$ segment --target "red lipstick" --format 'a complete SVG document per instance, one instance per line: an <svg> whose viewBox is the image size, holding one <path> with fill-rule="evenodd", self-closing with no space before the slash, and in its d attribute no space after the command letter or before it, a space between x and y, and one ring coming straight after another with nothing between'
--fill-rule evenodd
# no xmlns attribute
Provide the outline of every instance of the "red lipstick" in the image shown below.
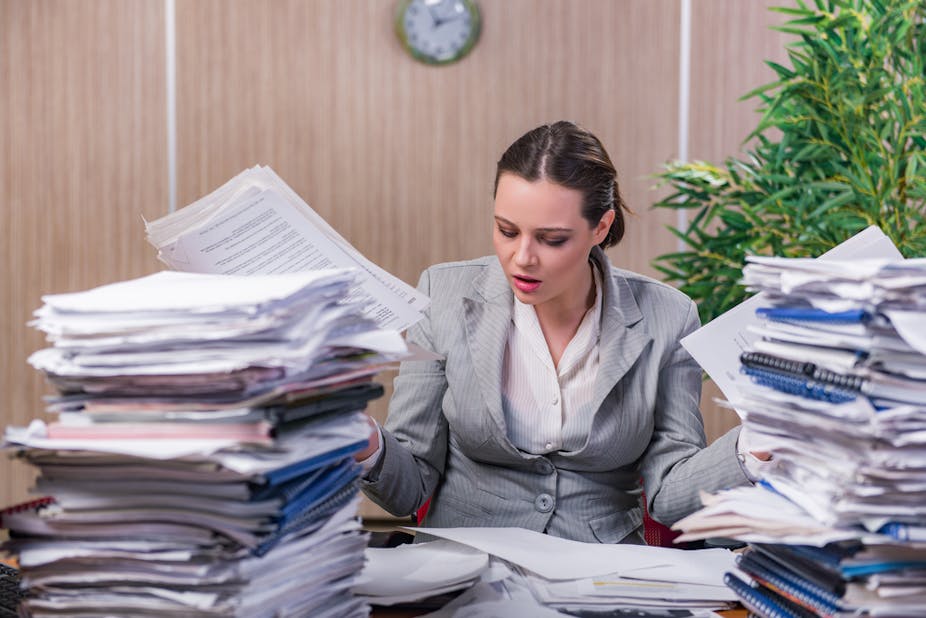
<svg viewBox="0 0 926 618"><path fill-rule="evenodd" d="M539 288L541 284L541 281L528 277L517 275L513 275L512 277L515 287L519 290L526 293L533 292Z"/></svg>

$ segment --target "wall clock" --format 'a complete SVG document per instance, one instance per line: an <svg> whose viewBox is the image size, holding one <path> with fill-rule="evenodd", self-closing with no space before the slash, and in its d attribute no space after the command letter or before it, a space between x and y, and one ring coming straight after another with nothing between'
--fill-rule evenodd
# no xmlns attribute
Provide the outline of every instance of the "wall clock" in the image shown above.
<svg viewBox="0 0 926 618"><path fill-rule="evenodd" d="M479 9L474 0L403 0L398 7L395 24L397 34L405 49L416 59L429 64L447 64L458 60L467 54L478 40L481 22Z"/></svg>

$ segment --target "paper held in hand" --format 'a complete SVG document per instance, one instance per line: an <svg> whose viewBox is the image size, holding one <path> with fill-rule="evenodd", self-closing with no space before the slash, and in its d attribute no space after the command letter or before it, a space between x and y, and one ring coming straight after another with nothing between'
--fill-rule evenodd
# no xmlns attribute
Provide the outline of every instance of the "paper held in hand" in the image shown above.
<svg viewBox="0 0 926 618"><path fill-rule="evenodd" d="M182 209L151 222L145 222L148 241L158 249L158 258L174 270L200 273L245 275L282 273L329 268L355 268L358 273L358 282L351 294L371 300L365 314L382 328L401 331L418 321L430 301L427 297L367 259L336 231L267 166L255 166L239 174L214 191Z"/></svg>

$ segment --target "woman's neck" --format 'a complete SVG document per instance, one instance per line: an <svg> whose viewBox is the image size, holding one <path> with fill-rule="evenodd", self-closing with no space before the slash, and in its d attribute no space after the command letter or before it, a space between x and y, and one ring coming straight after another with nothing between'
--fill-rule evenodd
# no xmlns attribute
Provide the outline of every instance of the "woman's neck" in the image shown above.
<svg viewBox="0 0 926 618"><path fill-rule="evenodd" d="M589 269L585 271L586 275L583 282L577 288L577 293L568 295L559 303L546 303L534 306L536 315L555 366L558 366L560 358L568 345L578 330L586 313L595 303L596 291L593 273L593 265L589 262ZM579 302L568 302L578 298Z"/></svg>

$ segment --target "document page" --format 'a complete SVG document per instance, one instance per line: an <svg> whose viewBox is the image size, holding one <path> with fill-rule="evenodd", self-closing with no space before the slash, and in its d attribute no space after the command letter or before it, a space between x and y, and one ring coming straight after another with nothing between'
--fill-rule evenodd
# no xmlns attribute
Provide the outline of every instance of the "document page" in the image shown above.
<svg viewBox="0 0 926 618"><path fill-rule="evenodd" d="M351 268L357 271L357 283L347 300L365 299L369 304L365 314L382 328L401 331L418 321L430 301L427 297L365 258L304 203L267 168L256 168L240 174L208 196L171 215L147 224L149 241L159 249L158 257L175 270L203 273L245 275L282 273L333 268Z"/></svg>

